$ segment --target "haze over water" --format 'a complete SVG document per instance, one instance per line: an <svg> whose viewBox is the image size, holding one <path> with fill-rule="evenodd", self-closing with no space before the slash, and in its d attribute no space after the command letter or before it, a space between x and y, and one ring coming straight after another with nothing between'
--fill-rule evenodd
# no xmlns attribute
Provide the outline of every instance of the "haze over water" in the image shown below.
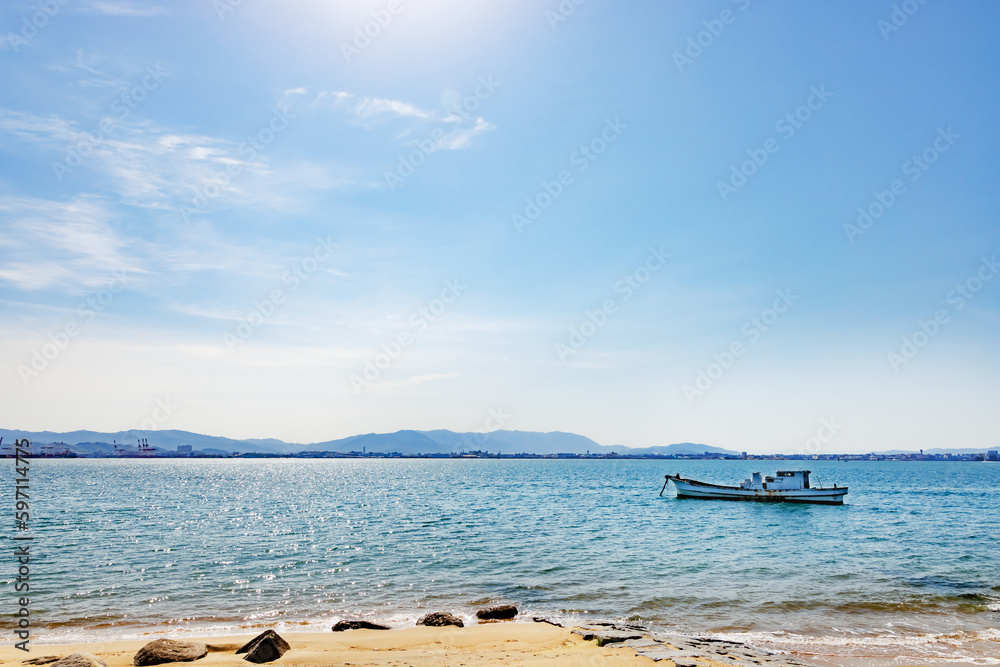
<svg viewBox="0 0 1000 667"><path fill-rule="evenodd" d="M666 472L721 483L738 483L753 472L803 468L803 462L763 461L343 460L38 460L32 462L34 517L32 604L40 643L139 636L154 625L173 636L268 626L293 630L327 630L339 616L364 617L405 627L426 611L452 610L468 617L487 600L516 602L523 613L571 620L630 619L657 629L709 634L809 656L900 658L900 664L958 661L1000 665L1000 584L996 559L1000 530L996 518L1000 465L984 463L808 462L815 482L851 486L843 507L676 500L671 492L658 496Z"/></svg>

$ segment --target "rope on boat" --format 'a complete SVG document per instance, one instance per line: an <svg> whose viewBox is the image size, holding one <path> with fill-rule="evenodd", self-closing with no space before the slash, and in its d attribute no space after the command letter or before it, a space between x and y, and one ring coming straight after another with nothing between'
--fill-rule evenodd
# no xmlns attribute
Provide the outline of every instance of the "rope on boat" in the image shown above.
<svg viewBox="0 0 1000 667"><path fill-rule="evenodd" d="M666 475L664 484L659 495L662 496L663 493L669 481L670 477L669 475Z"/></svg>

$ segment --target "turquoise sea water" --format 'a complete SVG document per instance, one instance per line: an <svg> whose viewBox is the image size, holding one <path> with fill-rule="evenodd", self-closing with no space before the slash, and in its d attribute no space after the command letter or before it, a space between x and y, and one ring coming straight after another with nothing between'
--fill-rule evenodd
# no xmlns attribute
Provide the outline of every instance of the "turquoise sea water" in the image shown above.
<svg viewBox="0 0 1000 667"><path fill-rule="evenodd" d="M801 468L804 462L758 461L401 460L36 460L32 464L32 608L38 643L139 636L153 625L177 634L274 627L295 630L326 630L339 616L363 617L406 626L428 610L450 610L468 617L487 600L517 602L523 613L570 619L632 619L660 629L709 634L809 656L899 658L901 663L958 661L1000 665L1000 463L808 462L815 482L851 486L845 507L684 500L658 495L667 472L729 485L758 472ZM13 496L14 462L9 460L9 494ZM7 576L7 598L15 596Z"/></svg>

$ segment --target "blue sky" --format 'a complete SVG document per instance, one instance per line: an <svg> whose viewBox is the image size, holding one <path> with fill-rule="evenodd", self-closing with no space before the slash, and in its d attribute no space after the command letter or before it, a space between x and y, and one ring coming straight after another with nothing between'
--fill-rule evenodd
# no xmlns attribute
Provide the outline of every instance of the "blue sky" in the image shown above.
<svg viewBox="0 0 1000 667"><path fill-rule="evenodd" d="M1000 389L997 149L996 4L986 3L625 2L408 2L50 0L47 4L5 2L0 24L0 336L3 427L36 430L175 428L233 437L276 437L299 443L402 428L570 430L609 445L649 446L689 441L757 452L996 446L995 408Z"/></svg>

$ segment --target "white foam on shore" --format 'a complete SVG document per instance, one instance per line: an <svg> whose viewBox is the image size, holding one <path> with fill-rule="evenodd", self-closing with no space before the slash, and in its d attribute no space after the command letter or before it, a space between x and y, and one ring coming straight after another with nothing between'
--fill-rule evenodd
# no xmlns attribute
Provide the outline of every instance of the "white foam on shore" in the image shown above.
<svg viewBox="0 0 1000 667"><path fill-rule="evenodd" d="M124 625L94 629L80 626L38 630L32 641L37 644L70 644L97 643L114 641L151 640L160 638L191 639L209 639L222 636L255 634L270 628L280 633L303 633L330 632L333 625L343 619L365 620L386 625L394 629L413 627L420 616L429 611L443 611L435 609L423 611L418 615L399 613L382 616L370 614L354 615L336 615L304 621L288 622L270 620L268 613L240 621L209 623L188 622L183 624L167 623L151 626L138 626ZM477 623L474 615L454 610L444 610L460 617L467 626Z"/></svg>
<svg viewBox="0 0 1000 667"><path fill-rule="evenodd" d="M713 638L739 642L781 653L793 653L807 658L811 656L831 658L836 657L874 659L873 665L910 664L916 662L955 663L979 665L1000 665L1000 658L995 657L1000 653L1000 630L991 628L977 631L958 631L951 633L904 634L889 631L877 634L864 634L847 631L838 635L807 635L785 632L745 632L711 633L707 635Z"/></svg>

